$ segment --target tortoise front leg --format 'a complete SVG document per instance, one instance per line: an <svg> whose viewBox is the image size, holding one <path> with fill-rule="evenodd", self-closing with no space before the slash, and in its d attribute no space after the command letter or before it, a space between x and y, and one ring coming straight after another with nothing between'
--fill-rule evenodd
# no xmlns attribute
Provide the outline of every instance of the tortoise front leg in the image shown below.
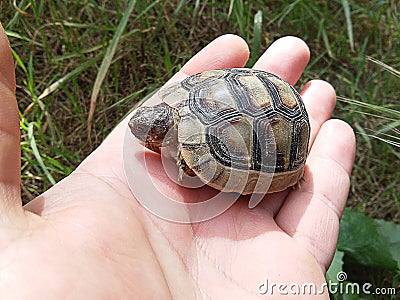
<svg viewBox="0 0 400 300"><path fill-rule="evenodd" d="M177 160L177 164L179 168L178 175L178 182L181 183L182 183L183 175L185 174L191 177L197 176L196 175L193 170L190 169L187 165L181 154L179 150Z"/></svg>

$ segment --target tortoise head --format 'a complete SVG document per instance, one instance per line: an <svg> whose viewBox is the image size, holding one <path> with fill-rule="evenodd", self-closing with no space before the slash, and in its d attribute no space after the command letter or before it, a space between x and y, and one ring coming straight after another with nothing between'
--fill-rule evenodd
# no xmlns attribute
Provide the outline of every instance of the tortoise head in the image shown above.
<svg viewBox="0 0 400 300"><path fill-rule="evenodd" d="M160 147L167 146L172 142L176 141L176 129L179 118L176 110L164 103L162 103L153 107L139 107L129 121L129 126L132 133L138 139L148 148L153 151L160 153ZM174 130L173 133L169 131Z"/></svg>

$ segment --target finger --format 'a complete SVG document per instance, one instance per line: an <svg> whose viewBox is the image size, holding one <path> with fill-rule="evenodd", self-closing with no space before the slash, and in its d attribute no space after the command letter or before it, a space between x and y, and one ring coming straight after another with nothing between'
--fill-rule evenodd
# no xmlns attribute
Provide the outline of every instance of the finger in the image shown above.
<svg viewBox="0 0 400 300"><path fill-rule="evenodd" d="M342 214L348 194L350 182L350 175L354 161L355 153L355 136L350 126L341 120L328 120L321 128L316 138L307 161L304 181L299 188L295 189L288 195L287 199L276 217L276 222L283 230L303 244L314 256L324 271L329 265L334 253L338 235L339 225L339 220Z"/></svg>
<svg viewBox="0 0 400 300"><path fill-rule="evenodd" d="M19 130L19 122L16 98L15 97L15 81L13 60L10 48L4 29L0 26L0 211L2 216L11 214L11 212L22 211L20 197L20 152L19 143L20 139Z"/></svg>
<svg viewBox="0 0 400 300"><path fill-rule="evenodd" d="M227 68L244 67L249 57L249 50L248 46L244 40L238 36L231 34L227 34L217 38L188 61L178 74L183 73L186 77L203 71L216 69Z"/></svg>
<svg viewBox="0 0 400 300"><path fill-rule="evenodd" d="M300 77L310 58L310 54L309 49L305 42L298 38L290 36L277 39L264 53L255 64L253 68L267 71L277 75L291 84L294 85Z"/></svg>
<svg viewBox="0 0 400 300"><path fill-rule="evenodd" d="M336 102L336 94L334 88L328 83L322 80L314 80L307 83L304 88L301 94L309 117L311 127L309 149L311 149L313 143L322 124L330 118L335 106Z"/></svg>

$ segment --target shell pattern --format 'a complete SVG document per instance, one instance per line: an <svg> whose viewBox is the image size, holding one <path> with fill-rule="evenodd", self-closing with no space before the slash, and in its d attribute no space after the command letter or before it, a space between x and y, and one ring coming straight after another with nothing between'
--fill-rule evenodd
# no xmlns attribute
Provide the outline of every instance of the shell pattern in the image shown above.
<svg viewBox="0 0 400 300"><path fill-rule="evenodd" d="M297 183L302 176L308 149L310 130L309 119L300 95L291 85L273 74L258 70L244 69L226 69L207 71L191 76L178 83L163 89L160 93L163 102L177 110L180 118L178 126L178 140L181 159L202 181L220 190L237 192L242 194L272 192L283 190ZM259 183L260 180L268 182L268 186Z"/></svg>

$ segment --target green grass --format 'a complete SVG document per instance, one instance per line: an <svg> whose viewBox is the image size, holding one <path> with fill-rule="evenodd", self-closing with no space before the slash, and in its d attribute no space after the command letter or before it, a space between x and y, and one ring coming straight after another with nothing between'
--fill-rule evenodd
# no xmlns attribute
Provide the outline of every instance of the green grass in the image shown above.
<svg viewBox="0 0 400 300"><path fill-rule="evenodd" d="M16 62L17 90L21 120L22 174L23 199L27 202L70 173L84 157L96 147L135 103L159 87L195 53L217 36L227 32L241 35L250 45L252 52L249 65L276 39L285 35L295 35L304 39L310 47L312 54L311 61L297 87L314 78L321 78L332 83L340 96L334 117L346 120L356 131L358 150L348 205L364 211L367 215L400 223L400 158L399 143L400 79L396 70L400 70L400 4L396 1L375 0L371 1L350 0L322 1L243 1L239 0L209 1L135 1L66 1L22 0L17 2L18 8L0 3L0 18L11 41ZM129 5L133 6L133 11L127 19Z"/></svg>

